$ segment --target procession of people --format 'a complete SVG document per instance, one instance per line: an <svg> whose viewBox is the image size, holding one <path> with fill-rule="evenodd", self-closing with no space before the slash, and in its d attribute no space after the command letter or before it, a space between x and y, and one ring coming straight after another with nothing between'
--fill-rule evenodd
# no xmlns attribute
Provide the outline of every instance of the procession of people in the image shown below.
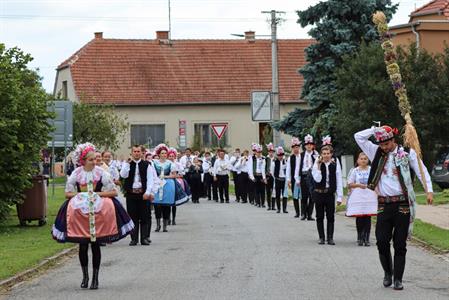
<svg viewBox="0 0 449 300"><path fill-rule="evenodd" d="M267 156L263 155L264 147L256 143L251 144L251 151L238 149L228 154L223 148L215 151L193 152L189 148L181 152L162 143L151 150L139 145L132 146L129 160L123 161L114 160L111 151L98 152L93 145L88 143L79 145L73 155L77 167L68 178L66 188L66 202L62 205L55 222L52 233L56 241L80 243L79 258L83 276L81 286L87 289L89 280L87 251L90 243L92 249L93 271L91 289L98 289L98 275L101 259L101 246L114 242L130 234L129 246L143 245L148 246L151 242L153 211L156 222L154 232L168 232L168 226L176 225L177 207L191 200L195 204L199 204L201 199L223 203L230 203L230 182L234 182L235 202L282 213L288 215L288 199L292 200L295 212L294 217L304 221L315 221L319 245L334 245L335 217L336 206L343 203L343 177L341 162L335 155L331 138L326 135L318 146L313 136L307 133L302 142L299 138L292 138L288 156L285 148L271 144L265 145ZM356 218L357 237L356 246L370 246L371 216L377 215L376 237L380 260L385 273L383 283L385 287L393 285L396 290L403 289L402 280L405 266L406 240L410 233L415 209L411 170L430 187L428 197L431 202L432 196L430 177L426 169L413 150L406 150L396 142L396 131L387 125L361 131L355 134L355 140L362 150L357 157L356 164L347 177L348 198L346 216ZM117 197L121 189L126 200L126 211ZM390 243L393 238L394 261L390 251ZM424 170L424 177L419 173L419 163Z"/></svg>

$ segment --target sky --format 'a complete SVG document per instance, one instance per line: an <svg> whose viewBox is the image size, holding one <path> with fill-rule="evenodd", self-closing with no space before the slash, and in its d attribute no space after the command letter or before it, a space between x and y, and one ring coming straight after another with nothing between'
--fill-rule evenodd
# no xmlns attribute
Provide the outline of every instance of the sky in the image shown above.
<svg viewBox="0 0 449 300"><path fill-rule="evenodd" d="M93 38L95 32L103 32L103 38L146 39L154 39L156 30L168 30L168 0L0 0L0 43L4 43L7 48L18 47L35 58L29 65L32 69L38 69L43 85L47 92L52 93L56 73L55 69L58 65ZM307 33L310 28L302 28L297 22L296 10L303 10L321 1L319 0L171 0L171 38L176 39L229 39L238 38L230 34L240 34L251 29L258 35L267 35L271 33L268 14L263 14L262 11L276 10L286 12L280 16L284 19L278 28L278 38L309 38ZM394 3L399 3L399 8L390 25L404 24L408 22L410 12L431 0L393 0Z"/></svg>

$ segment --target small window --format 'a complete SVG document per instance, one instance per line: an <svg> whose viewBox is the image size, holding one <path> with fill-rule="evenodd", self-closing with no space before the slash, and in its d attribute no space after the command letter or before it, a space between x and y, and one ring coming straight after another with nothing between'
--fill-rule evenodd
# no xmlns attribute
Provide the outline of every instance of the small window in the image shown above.
<svg viewBox="0 0 449 300"><path fill-rule="evenodd" d="M151 125L131 125L131 145L146 145L150 147L154 147L159 144L165 142L165 124L153 124Z"/></svg>
<svg viewBox="0 0 449 300"><path fill-rule="evenodd" d="M209 123L204 123L200 124L194 124L194 143L201 148L206 147L227 147L229 144L228 135L228 131L226 131L220 141L218 139L214 133Z"/></svg>
<svg viewBox="0 0 449 300"><path fill-rule="evenodd" d="M64 99L68 99L68 92L67 81L63 81L62 84L62 98Z"/></svg>

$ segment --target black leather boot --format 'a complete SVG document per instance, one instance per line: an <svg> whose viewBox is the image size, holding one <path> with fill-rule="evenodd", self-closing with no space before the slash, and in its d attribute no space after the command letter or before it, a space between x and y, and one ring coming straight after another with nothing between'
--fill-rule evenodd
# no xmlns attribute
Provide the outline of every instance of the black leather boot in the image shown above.
<svg viewBox="0 0 449 300"><path fill-rule="evenodd" d="M168 220L167 219L163 219L163 232L169 232L167 230L167 226Z"/></svg>
<svg viewBox="0 0 449 300"><path fill-rule="evenodd" d="M405 256L396 256L395 254L394 261L394 289L397 290L403 290L402 279L405 267L405 263L406 259Z"/></svg>
<svg viewBox="0 0 449 300"><path fill-rule="evenodd" d="M299 200L295 199L293 199L294 206L295 210L295 214L294 218L299 218L300 213L299 204Z"/></svg>
<svg viewBox="0 0 449 300"><path fill-rule="evenodd" d="M93 275L91 284L90 289L98 289L98 283L99 269L93 269Z"/></svg>
<svg viewBox="0 0 449 300"><path fill-rule="evenodd" d="M370 233L369 232L365 232L364 235L364 245L366 246L370 246L370 240L369 242L370 237Z"/></svg>
<svg viewBox="0 0 449 300"><path fill-rule="evenodd" d="M172 225L174 225L175 227L176 223L175 218L173 218L172 221Z"/></svg>
<svg viewBox="0 0 449 300"><path fill-rule="evenodd" d="M276 199L277 209L277 213L280 213L281 202L280 198L278 199Z"/></svg>
<svg viewBox="0 0 449 300"><path fill-rule="evenodd" d="M379 254L380 261L383 269L384 271L384 276L383 283L384 287L390 287L392 284L392 271L393 271L391 254L387 255L385 255Z"/></svg>
<svg viewBox="0 0 449 300"><path fill-rule="evenodd" d="M172 223L170 218L168 221L168 225L171 225Z"/></svg>
<svg viewBox="0 0 449 300"><path fill-rule="evenodd" d="M88 270L88 266L82 266L83 280L82 278L81 288L87 288L89 283L89 277Z"/></svg>
<svg viewBox="0 0 449 300"><path fill-rule="evenodd" d="M287 208L287 198L283 198L282 200L283 204L283 213L288 213Z"/></svg>
<svg viewBox="0 0 449 300"><path fill-rule="evenodd" d="M148 224L146 225L142 225L141 228L141 245L148 245L152 242L149 239L149 231Z"/></svg>
<svg viewBox="0 0 449 300"><path fill-rule="evenodd" d="M362 232L358 232L358 236L357 241L358 246L363 246L364 243L363 234Z"/></svg>
<svg viewBox="0 0 449 300"><path fill-rule="evenodd" d="M156 219L157 226L156 227L155 232L159 232L161 228L161 224L160 219Z"/></svg>
<svg viewBox="0 0 449 300"><path fill-rule="evenodd" d="M335 243L333 239L334 228L334 224L332 223L327 223L327 238L328 236L327 241L328 245L335 245Z"/></svg>

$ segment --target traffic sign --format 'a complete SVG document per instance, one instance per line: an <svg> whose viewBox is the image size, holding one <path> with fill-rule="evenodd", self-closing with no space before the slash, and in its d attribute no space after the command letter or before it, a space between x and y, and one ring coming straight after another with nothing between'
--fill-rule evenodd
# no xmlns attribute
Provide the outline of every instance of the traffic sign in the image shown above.
<svg viewBox="0 0 449 300"><path fill-rule="evenodd" d="M253 91L251 94L251 103L252 121L264 122L268 122L272 121L272 106L271 91Z"/></svg>
<svg viewBox="0 0 449 300"><path fill-rule="evenodd" d="M218 140L222 140L221 139L226 131L228 127L228 124L226 123L215 123L210 125L215 135L217 136Z"/></svg>

